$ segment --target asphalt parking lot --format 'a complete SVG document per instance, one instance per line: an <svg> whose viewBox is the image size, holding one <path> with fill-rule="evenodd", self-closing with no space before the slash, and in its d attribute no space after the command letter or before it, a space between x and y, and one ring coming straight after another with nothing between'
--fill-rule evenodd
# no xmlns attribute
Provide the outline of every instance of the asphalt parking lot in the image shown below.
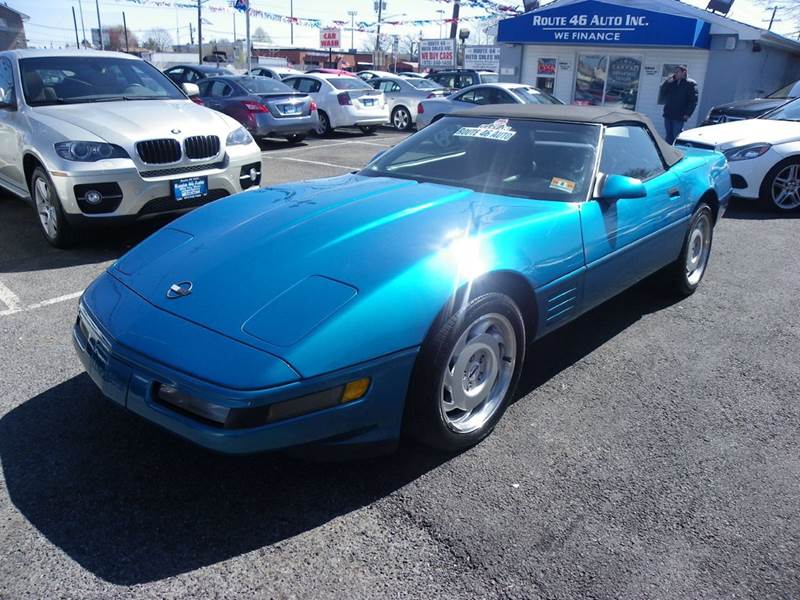
<svg viewBox="0 0 800 600"><path fill-rule="evenodd" d="M319 464L280 454L235 458L212 455L116 409L101 397L73 353L70 338L79 293L112 261L163 223L151 222L120 231L92 234L74 251L49 249L37 230L32 208L0 191L0 598L218 597L321 598L798 598L800 585L800 218L779 218L742 203L735 204L717 228L709 271L697 294L679 302L664 297L646 281L530 347L518 399L488 440L459 456L445 457L408 445L392 456L338 464ZM340 174L357 168L404 136L384 129L372 137L349 131L292 148L281 142L263 144L264 184Z"/></svg>

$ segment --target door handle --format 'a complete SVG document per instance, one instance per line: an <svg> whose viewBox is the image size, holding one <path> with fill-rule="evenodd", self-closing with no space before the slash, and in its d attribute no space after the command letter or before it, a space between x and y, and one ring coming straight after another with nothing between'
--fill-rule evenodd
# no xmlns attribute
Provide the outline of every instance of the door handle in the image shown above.
<svg viewBox="0 0 800 600"><path fill-rule="evenodd" d="M681 193L679 188L671 188L668 193L670 198L673 199L680 197Z"/></svg>

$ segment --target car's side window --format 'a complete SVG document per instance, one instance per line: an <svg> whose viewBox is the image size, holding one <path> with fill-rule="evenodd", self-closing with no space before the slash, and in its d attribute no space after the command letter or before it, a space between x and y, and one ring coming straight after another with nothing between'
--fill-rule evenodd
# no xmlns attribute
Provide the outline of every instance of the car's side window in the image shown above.
<svg viewBox="0 0 800 600"><path fill-rule="evenodd" d="M460 77L460 87L465 87L479 83L479 82L475 76L471 74L462 74Z"/></svg>
<svg viewBox="0 0 800 600"><path fill-rule="evenodd" d="M517 103L506 91L499 89L495 88L491 88L491 103L496 104L510 104Z"/></svg>
<svg viewBox="0 0 800 600"><path fill-rule="evenodd" d="M0 102L4 105L10 105L15 103L14 79L11 61L6 58L0 58Z"/></svg>
<svg viewBox="0 0 800 600"><path fill-rule="evenodd" d="M600 171L606 174L622 175L645 180L650 179L664 172L664 163L652 137L643 127L636 125L623 125L606 128L600 165Z"/></svg>
<svg viewBox="0 0 800 600"><path fill-rule="evenodd" d="M210 95L213 97L223 97L231 95L232 91L231 86L226 83L222 81L213 81L210 91Z"/></svg>
<svg viewBox="0 0 800 600"><path fill-rule="evenodd" d="M211 83L213 83L208 80L204 80L198 83L199 93L200 96L206 97L210 95L210 91Z"/></svg>
<svg viewBox="0 0 800 600"><path fill-rule="evenodd" d="M468 103L476 103L475 96L475 90L471 90L466 92L455 98L455 100Z"/></svg>
<svg viewBox="0 0 800 600"><path fill-rule="evenodd" d="M390 89L387 91L392 92L399 92L401 88L400 89L400 85L396 82L390 82L391 84Z"/></svg>
<svg viewBox="0 0 800 600"><path fill-rule="evenodd" d="M321 82L307 78L299 78L294 82L296 83L295 87L298 91L306 93L317 93L320 89Z"/></svg>
<svg viewBox="0 0 800 600"><path fill-rule="evenodd" d="M184 69L179 67L167 70L166 73L172 80L178 82L178 83L183 82Z"/></svg>

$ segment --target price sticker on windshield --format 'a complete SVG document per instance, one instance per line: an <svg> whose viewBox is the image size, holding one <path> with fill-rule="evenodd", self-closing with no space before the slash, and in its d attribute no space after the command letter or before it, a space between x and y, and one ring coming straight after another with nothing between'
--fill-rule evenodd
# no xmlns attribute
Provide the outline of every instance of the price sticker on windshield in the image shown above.
<svg viewBox="0 0 800 600"><path fill-rule="evenodd" d="M552 189L554 189L569 193L573 193L576 186L575 182L570 180L557 177L552 177L549 187Z"/></svg>
<svg viewBox="0 0 800 600"><path fill-rule="evenodd" d="M492 123L482 124L477 127L460 127L454 134L454 136L461 137L468 137L486 139L507 142L516 134L516 131L509 127L507 119L498 119Z"/></svg>

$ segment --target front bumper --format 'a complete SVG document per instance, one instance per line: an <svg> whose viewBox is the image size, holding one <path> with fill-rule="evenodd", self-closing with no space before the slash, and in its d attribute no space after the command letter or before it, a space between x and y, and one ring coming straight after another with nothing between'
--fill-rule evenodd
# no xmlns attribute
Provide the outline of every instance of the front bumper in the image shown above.
<svg viewBox="0 0 800 600"><path fill-rule="evenodd" d="M92 168L85 165L70 170L50 169L51 177L67 219L73 222L89 223L93 221L130 220L146 216L190 209L203 202L190 201L181 203L172 199L171 182L176 179L198 176L207 176L209 197L203 201L207 202L245 190L240 179L243 166L261 162L260 148L254 143L243 147L229 147L223 158L205 163L198 161L198 166L179 165L173 168L155 166L147 171L141 171L129 160L115 160L105 164L97 164ZM99 187L101 191L115 184L122 200L111 209L101 212L89 212L85 203L79 202L77 191Z"/></svg>
<svg viewBox="0 0 800 600"><path fill-rule="evenodd" d="M756 199L760 197L761 186L765 177L771 168L784 158L772 149L755 159L728 162L733 184L733 195L738 198L747 199Z"/></svg>
<svg viewBox="0 0 800 600"><path fill-rule="evenodd" d="M248 362L249 354L265 354L166 313L146 303L106 273L91 286L81 300L78 319L73 330L73 342L87 373L109 399L148 420L194 443L215 451L234 454L251 453L311 444L357 445L389 442L399 439L407 387L418 348L408 349L318 377L294 380L256 389L238 387L228 368L223 382L214 362L225 361L230 352L243 353L234 362ZM158 385L167 384L209 404L236 409L260 408L333 388L369 376L371 383L366 395L355 401L250 428L226 428L168 406L154 396ZM196 335L204 338L201 362L205 361L209 373L190 373L193 369L184 364L174 365L164 363L165 352L179 358L191 350L178 348L184 338L198 348L198 339L191 339ZM130 346L136 345L132 335L148 341L156 358ZM274 376L278 382L285 371L279 371ZM242 382L252 375L243 373ZM219 346L215 347L214 337L218 337ZM119 329L120 337L115 336L115 329Z"/></svg>

